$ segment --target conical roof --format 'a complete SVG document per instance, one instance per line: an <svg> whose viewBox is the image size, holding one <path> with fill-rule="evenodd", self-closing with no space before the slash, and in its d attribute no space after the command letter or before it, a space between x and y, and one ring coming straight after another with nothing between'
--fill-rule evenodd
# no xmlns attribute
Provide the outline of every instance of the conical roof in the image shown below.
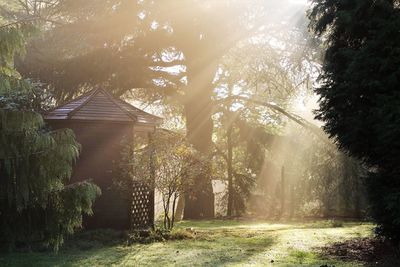
<svg viewBox="0 0 400 267"><path fill-rule="evenodd" d="M134 123L154 125L160 124L162 122L162 118L156 116L148 113L120 99L114 97L104 89L100 88L91 91L69 102L50 111L44 116L45 120L77 120L100 121L130 122Z"/></svg>

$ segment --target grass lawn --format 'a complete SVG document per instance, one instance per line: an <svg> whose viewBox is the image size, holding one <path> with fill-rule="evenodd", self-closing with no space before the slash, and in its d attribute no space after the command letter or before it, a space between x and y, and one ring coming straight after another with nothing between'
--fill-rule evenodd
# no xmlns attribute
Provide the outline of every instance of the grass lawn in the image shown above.
<svg viewBox="0 0 400 267"><path fill-rule="evenodd" d="M35 252L0 254L0 266L334 266L364 266L362 261L343 261L336 257L330 258L322 255L324 248L334 243L359 238L371 237L373 225L368 223L349 222L337 224L330 221L322 221L302 223L298 222L287 222L289 223L258 221L184 221L179 224L177 228L193 228L197 236L193 239L160 242L148 244L135 244L128 246L121 242L113 244L102 244L92 240L80 241L73 244L68 244L57 254L49 252Z"/></svg>

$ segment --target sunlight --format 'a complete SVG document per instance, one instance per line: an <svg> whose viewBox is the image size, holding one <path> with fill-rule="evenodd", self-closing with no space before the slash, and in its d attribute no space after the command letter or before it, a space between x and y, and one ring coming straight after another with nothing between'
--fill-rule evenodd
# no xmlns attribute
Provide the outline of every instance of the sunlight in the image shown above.
<svg viewBox="0 0 400 267"><path fill-rule="evenodd" d="M237 0L85 1L35 0L0 0L0 226L0 266L70 265L77 266L269 266L400 266L400 258L397 252L400 242L399 220L400 127L398 63L400 59L400 11L398 1L288 0L241 1Z"/></svg>
<svg viewBox="0 0 400 267"><path fill-rule="evenodd" d="M290 3L304 5L308 5L310 4L310 0L290 0Z"/></svg>

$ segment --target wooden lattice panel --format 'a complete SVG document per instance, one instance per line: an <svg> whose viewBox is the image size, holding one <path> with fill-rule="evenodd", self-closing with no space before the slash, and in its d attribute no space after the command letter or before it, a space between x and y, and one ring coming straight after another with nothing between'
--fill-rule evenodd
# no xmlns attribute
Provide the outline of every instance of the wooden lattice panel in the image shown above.
<svg viewBox="0 0 400 267"><path fill-rule="evenodd" d="M145 228L152 227L154 222L154 193L146 186L137 182L134 186L132 196L132 207L131 222L133 229L141 229Z"/></svg>

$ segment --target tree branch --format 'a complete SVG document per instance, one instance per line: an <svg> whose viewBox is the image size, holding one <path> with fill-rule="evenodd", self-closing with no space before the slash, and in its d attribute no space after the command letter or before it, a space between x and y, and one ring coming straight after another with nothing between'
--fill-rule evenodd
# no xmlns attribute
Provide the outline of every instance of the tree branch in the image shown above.
<svg viewBox="0 0 400 267"><path fill-rule="evenodd" d="M289 112L277 105L269 102L262 101L257 99L238 95L234 95L217 101L217 103L221 103L235 101L242 101L259 105L264 106L285 116L289 119L293 121L309 131L319 138L325 143L331 146L333 145L329 140L323 133L319 127L314 124L295 114Z"/></svg>

